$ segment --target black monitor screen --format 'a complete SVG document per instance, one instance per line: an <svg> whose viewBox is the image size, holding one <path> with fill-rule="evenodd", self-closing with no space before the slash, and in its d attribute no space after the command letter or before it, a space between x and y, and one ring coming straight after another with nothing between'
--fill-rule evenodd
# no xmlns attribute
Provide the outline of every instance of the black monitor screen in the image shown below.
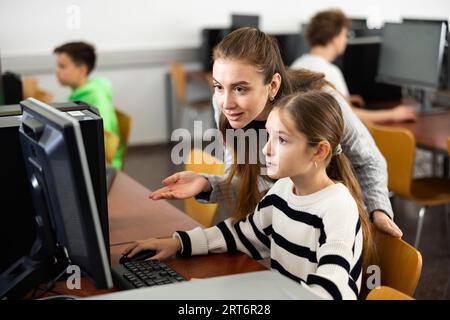
<svg viewBox="0 0 450 320"><path fill-rule="evenodd" d="M381 42L378 40L372 40L370 41L354 41L348 45L342 58L340 67L342 68L343 74L349 90L350 94L357 94L362 96L367 102L381 100L397 100L401 98L401 87L399 86L385 84L376 82L376 78L378 63Z"/></svg>
<svg viewBox="0 0 450 320"><path fill-rule="evenodd" d="M285 34L274 34L272 35L277 41L280 51L281 56L285 65L290 66L302 53L304 49L302 49L302 35L299 33L287 33Z"/></svg>
<svg viewBox="0 0 450 320"><path fill-rule="evenodd" d="M363 29L367 28L367 20L364 18L351 18L351 22L350 29Z"/></svg>
<svg viewBox="0 0 450 320"><path fill-rule="evenodd" d="M401 85L413 86L421 88L436 88L439 83L440 70L443 56L445 39L445 25L442 23L425 23L408 21L400 24L394 23L386 23L384 27L383 36L378 68L377 78L380 82Z"/></svg>
<svg viewBox="0 0 450 320"><path fill-rule="evenodd" d="M64 249L73 265L78 265L83 272L95 283L98 288L107 288L112 287L112 282L106 246L103 237L87 160L79 123L76 119L56 109L31 98L21 102L23 113L22 124L20 128L20 138L32 195L36 210L47 211L36 214L40 216L47 215L51 222L54 235L58 246Z"/></svg>
<svg viewBox="0 0 450 320"><path fill-rule="evenodd" d="M232 29L237 29L243 27L252 27L259 28L259 16L257 15L250 15L232 14L232 21L231 25Z"/></svg>

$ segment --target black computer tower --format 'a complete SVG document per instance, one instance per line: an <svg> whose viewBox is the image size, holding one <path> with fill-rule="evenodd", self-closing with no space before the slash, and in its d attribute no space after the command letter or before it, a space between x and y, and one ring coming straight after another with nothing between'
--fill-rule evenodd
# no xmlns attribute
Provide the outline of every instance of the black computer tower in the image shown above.
<svg viewBox="0 0 450 320"><path fill-rule="evenodd" d="M33 204L29 188L29 183L22 154L22 150L19 139L19 129L21 122L21 109L19 105L0 106L0 200L0 273L24 255L28 255L36 236ZM56 103L51 105L79 120L95 195L106 248L109 249L109 231L106 183L103 126L102 120L96 109L79 102L71 102L69 103Z"/></svg>

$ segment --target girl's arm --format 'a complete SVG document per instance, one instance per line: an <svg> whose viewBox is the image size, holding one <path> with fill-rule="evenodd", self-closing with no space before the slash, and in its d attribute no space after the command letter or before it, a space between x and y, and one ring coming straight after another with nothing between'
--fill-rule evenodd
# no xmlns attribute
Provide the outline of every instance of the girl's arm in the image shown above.
<svg viewBox="0 0 450 320"><path fill-rule="evenodd" d="M254 213L248 215L245 219L235 223L231 218L224 221L213 227L205 229L199 227L189 231L178 231L173 235L180 240L182 248L181 255L188 256L212 253L235 252L239 251L247 254L258 260L264 259L270 255L270 234L272 219L272 212L271 208L266 208L259 210L257 208Z"/></svg>

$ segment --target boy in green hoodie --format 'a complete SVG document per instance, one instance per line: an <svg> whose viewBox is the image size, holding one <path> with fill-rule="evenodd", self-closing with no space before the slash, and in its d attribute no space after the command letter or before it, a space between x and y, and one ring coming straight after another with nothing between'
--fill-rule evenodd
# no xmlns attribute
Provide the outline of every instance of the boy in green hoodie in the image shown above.
<svg viewBox="0 0 450 320"><path fill-rule="evenodd" d="M72 42L61 45L53 50L57 57L57 62L56 75L61 85L72 87L72 93L67 100L72 101L82 101L98 109L103 121L104 130L113 133L119 137L118 122L112 102L112 87L110 81L104 78L98 77L89 80L88 76L95 67L96 56L94 47L86 43L80 42ZM122 168L123 143L120 143L111 165L115 168Z"/></svg>

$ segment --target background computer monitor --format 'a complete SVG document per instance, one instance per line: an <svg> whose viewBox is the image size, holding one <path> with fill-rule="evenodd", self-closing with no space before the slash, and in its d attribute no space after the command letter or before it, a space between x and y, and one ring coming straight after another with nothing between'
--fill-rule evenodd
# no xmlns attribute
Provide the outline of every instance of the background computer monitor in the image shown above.
<svg viewBox="0 0 450 320"><path fill-rule="evenodd" d="M409 21L402 23L386 23L384 27L380 54L377 75L377 80L384 83L408 86L425 89L435 89L438 87L445 42L445 24L441 23L426 23Z"/></svg>
<svg viewBox="0 0 450 320"><path fill-rule="evenodd" d="M418 23L416 22L423 23L437 23L439 24L444 23L446 26L448 31L448 19L428 19L412 18L404 17L403 19L402 17L402 22L407 22Z"/></svg>
<svg viewBox="0 0 450 320"><path fill-rule="evenodd" d="M357 94L362 96L366 102L381 100L397 100L401 99L401 87L377 82L376 79L381 42L380 39L368 38L360 38L358 39L350 40L343 56L339 59L340 63L339 67L342 71L349 90L350 94Z"/></svg>
<svg viewBox="0 0 450 320"><path fill-rule="evenodd" d="M403 18L402 21L404 22L427 23L435 23L439 24L444 23L446 27L447 32L446 33L446 38L443 58L442 63L441 74L439 82L439 89L444 89L442 90L450 89L450 56L449 47L450 35L449 30L450 32L449 26L448 19L427 19L407 18Z"/></svg>
<svg viewBox="0 0 450 320"><path fill-rule="evenodd" d="M216 45L230 32L230 28L206 28L201 30L201 36L200 59L205 71L212 71L213 61L213 50Z"/></svg>
<svg viewBox="0 0 450 320"><path fill-rule="evenodd" d="M367 28L367 19L365 18L349 18L351 19L351 23L350 28L353 29L363 29Z"/></svg>
<svg viewBox="0 0 450 320"><path fill-rule="evenodd" d="M79 266L85 276L91 279L98 289L112 287L112 280L107 251L103 237L81 131L80 126L77 120L58 110L31 98L21 102L23 109L22 123L20 129L20 138L36 214L36 220L39 227L37 243L36 247L40 247L39 252L30 253L30 261L36 261L45 260L59 252L64 252L70 264ZM37 263L30 263L26 259L22 266L14 266L1 275L0 281L3 287L0 291L8 289L5 279L13 279L12 283L23 290L30 290L37 285L36 281L42 281L40 274L48 272ZM28 273L29 268L33 269L33 277L27 278L22 283L23 273ZM11 275L18 272L16 279ZM1 292L0 297L6 294Z"/></svg>
<svg viewBox="0 0 450 320"><path fill-rule="evenodd" d="M243 27L252 27L259 28L259 20L260 20L258 15L250 15L236 14L232 14L231 19L231 26L232 30L234 30Z"/></svg>
<svg viewBox="0 0 450 320"><path fill-rule="evenodd" d="M280 51L281 56L285 65L290 66L295 60L297 58L302 54L302 37L300 33L285 33L281 34L271 34L277 41Z"/></svg>

